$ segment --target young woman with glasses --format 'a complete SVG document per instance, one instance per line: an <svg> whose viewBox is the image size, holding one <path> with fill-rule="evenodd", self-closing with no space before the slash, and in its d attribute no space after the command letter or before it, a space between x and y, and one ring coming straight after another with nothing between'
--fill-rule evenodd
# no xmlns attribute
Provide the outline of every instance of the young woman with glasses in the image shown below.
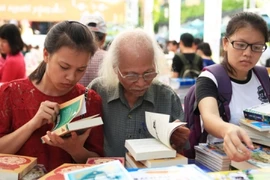
<svg viewBox="0 0 270 180"><path fill-rule="evenodd" d="M198 106L203 121L203 125L208 134L208 142L213 143L219 141L224 141L224 150L231 159L235 161L243 161L249 159L251 154L248 148L252 149L253 147L251 140L245 131L238 126L241 118L244 118L243 109L269 101L261 84L254 72L253 69L262 54L267 48L266 43L268 40L268 32L266 23L259 15L248 12L241 12L243 13L236 14L228 23L225 36L222 40L225 53L223 61L221 63L227 72L232 84L232 97L229 105L231 117L228 123L222 120L219 113L218 102L218 83L216 77L208 71L203 71L197 80L196 85L196 95Z"/></svg>

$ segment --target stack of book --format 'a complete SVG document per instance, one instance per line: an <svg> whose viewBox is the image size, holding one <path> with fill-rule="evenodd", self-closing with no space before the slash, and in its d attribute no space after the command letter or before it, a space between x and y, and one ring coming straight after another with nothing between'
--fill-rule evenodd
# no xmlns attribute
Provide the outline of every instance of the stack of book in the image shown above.
<svg viewBox="0 0 270 180"><path fill-rule="evenodd" d="M175 130L180 126L186 124L181 122L177 123L169 123L170 116L165 114L146 112L146 125L149 132L154 138L138 139L130 139L125 141L125 146L128 151L126 154L126 166L132 168L155 167L160 167L176 165L184 164L188 164L188 159L180 154L177 154L176 150L171 147L170 138L174 130Z"/></svg>
<svg viewBox="0 0 270 180"><path fill-rule="evenodd" d="M270 168L270 147L257 144L253 144L254 146L254 150L251 150L251 157L250 159L246 161L238 162L232 161L231 163L231 167L234 169L242 170L253 169L266 168Z"/></svg>
<svg viewBox="0 0 270 180"><path fill-rule="evenodd" d="M244 116L247 119L263 122L269 124L270 124L270 103L265 103L263 104L262 104L248 108L247 108L243 110Z"/></svg>
<svg viewBox="0 0 270 180"><path fill-rule="evenodd" d="M241 119L240 122L240 127L244 129L247 133L253 142L256 143L268 146L270 146L270 140L269 142L270 134L270 124L263 122L253 120L245 119Z"/></svg>
<svg viewBox="0 0 270 180"><path fill-rule="evenodd" d="M0 179L11 180L13 180L22 179L24 175L25 175L32 169L37 165L37 158L33 157L16 155L10 154L0 154Z"/></svg>
<svg viewBox="0 0 270 180"><path fill-rule="evenodd" d="M225 152L224 152L222 143L218 143L212 144L203 143L196 146L195 145L195 149L196 155L195 160L207 167L213 171L226 171L230 169L231 160L228 157Z"/></svg>

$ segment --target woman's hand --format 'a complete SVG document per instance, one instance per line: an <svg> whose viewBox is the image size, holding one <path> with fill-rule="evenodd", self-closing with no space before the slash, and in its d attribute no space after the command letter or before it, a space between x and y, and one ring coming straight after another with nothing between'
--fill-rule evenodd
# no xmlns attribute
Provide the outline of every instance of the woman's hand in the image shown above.
<svg viewBox="0 0 270 180"><path fill-rule="evenodd" d="M35 130L39 128L45 124L49 124L54 122L56 120L57 116L59 113L59 107L58 103L47 101L45 101L41 103L39 108L36 114L35 115L29 122L30 123L32 128Z"/></svg>
<svg viewBox="0 0 270 180"><path fill-rule="evenodd" d="M251 156L251 153L249 149L254 149L254 147L247 133L242 129L238 126L233 124L229 124L231 125L229 129L227 130L225 135L224 138L223 148L226 153L231 160L238 162L244 161L248 160Z"/></svg>
<svg viewBox="0 0 270 180"><path fill-rule="evenodd" d="M61 148L66 151L70 154L72 155L74 154L82 148L84 147L84 144L90 133L91 129L87 129L83 134L79 135L78 136L76 132L71 132L71 137L67 138L63 138L57 135L53 132L48 131L47 134L48 138L44 138L44 135L42 138L46 144L57 147Z"/></svg>

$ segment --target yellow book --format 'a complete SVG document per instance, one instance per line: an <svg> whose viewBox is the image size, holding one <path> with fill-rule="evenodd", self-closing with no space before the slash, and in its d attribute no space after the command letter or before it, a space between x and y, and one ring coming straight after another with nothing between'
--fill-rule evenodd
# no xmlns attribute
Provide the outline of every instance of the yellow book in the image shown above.
<svg viewBox="0 0 270 180"><path fill-rule="evenodd" d="M32 169L37 163L37 158L33 157L17 155L9 154L0 154L0 179L9 180L15 180L20 179Z"/></svg>

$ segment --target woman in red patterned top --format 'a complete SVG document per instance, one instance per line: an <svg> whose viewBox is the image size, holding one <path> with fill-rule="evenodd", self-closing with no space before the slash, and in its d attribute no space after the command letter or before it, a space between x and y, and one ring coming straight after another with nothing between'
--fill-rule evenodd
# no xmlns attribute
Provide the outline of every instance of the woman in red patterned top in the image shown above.
<svg viewBox="0 0 270 180"><path fill-rule="evenodd" d="M1 68L0 69L0 83L7 82L17 79L24 78L26 77L26 71L24 57L22 53L21 52L23 48L23 41L19 30L18 27L13 24L5 24L0 27L0 53L5 55L5 57Z"/></svg>
<svg viewBox="0 0 270 180"><path fill-rule="evenodd" d="M103 131L102 126L95 127L81 135L78 135L73 132L71 137L63 139L51 132L52 124L59 112L59 105L86 92L85 87L77 83L84 74L87 65L90 58L95 52L96 48L92 35L85 25L72 21L65 21L55 25L48 33L44 45L43 56L44 60L34 72L26 79L16 80L8 83L4 83L0 88L0 153L4 153L24 155L38 157L38 163L43 164L49 171L64 163L69 163L74 162L81 163L85 163L88 157L99 156L103 156ZM95 91L89 90L87 94L86 104L87 112L84 117L86 117L97 114L101 114L101 98ZM42 144L41 139L46 133L49 137L50 141L45 140L46 144Z"/></svg>

